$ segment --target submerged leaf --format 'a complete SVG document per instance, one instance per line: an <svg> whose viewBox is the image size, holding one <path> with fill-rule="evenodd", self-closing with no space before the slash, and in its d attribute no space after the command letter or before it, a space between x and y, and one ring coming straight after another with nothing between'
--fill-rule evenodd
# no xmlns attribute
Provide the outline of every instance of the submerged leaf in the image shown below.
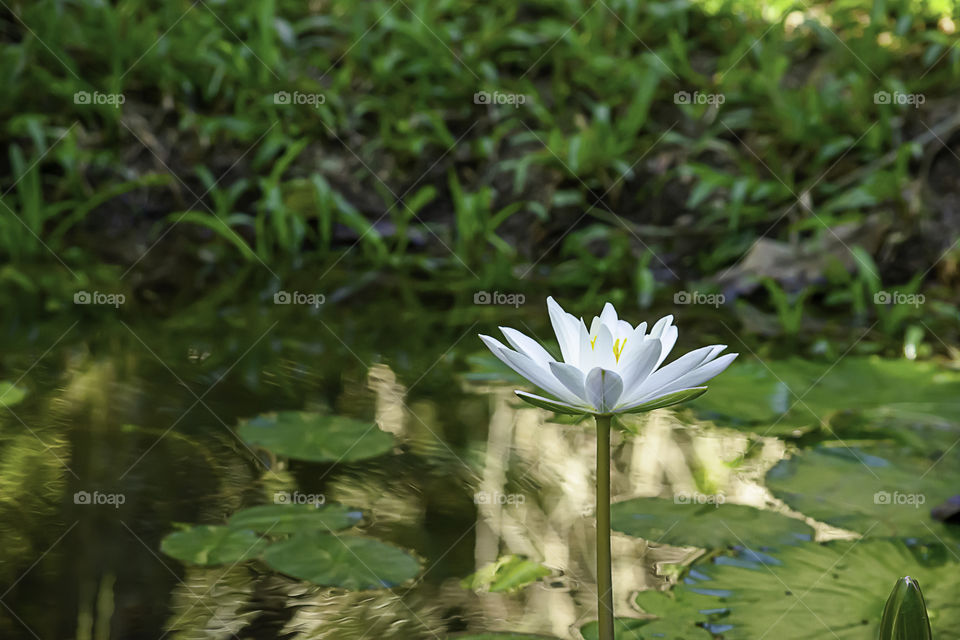
<svg viewBox="0 0 960 640"><path fill-rule="evenodd" d="M242 424L238 429L238 433L248 444L261 446L279 455L295 459L320 462L350 462L376 457L390 450L394 443L391 435L379 429L375 423L345 417L306 412L288 411L274 414L264 414Z"/></svg>
<svg viewBox="0 0 960 640"><path fill-rule="evenodd" d="M353 589L370 589L391 588L416 576L419 571L419 562L401 549L371 538L323 533L298 533L285 540L273 543L263 555L264 562L276 571L320 585Z"/></svg>
<svg viewBox="0 0 960 640"><path fill-rule="evenodd" d="M878 447L860 449L822 446L782 461L769 471L766 480L771 491L793 508L815 519L871 537L912 537L932 542L960 540L960 529L935 520L929 515L931 507L947 500L960 484L960 472L948 460L934 467L933 463L902 457L884 456L891 451Z"/></svg>
<svg viewBox="0 0 960 640"><path fill-rule="evenodd" d="M516 555L509 555L483 567L473 574L464 579L461 583L464 588L475 590L486 590L492 592L509 592L516 591L546 576L551 574L551 570L543 565Z"/></svg>
<svg viewBox="0 0 960 640"><path fill-rule="evenodd" d="M254 506L235 513L229 520L229 525L234 528L249 529L260 533L276 535L306 530L326 531L344 529L356 524L362 517L360 512L340 504L321 505L317 507L299 504L276 504Z"/></svg>
<svg viewBox="0 0 960 640"><path fill-rule="evenodd" d="M812 638L833 638L837 640L876 640L890 584L908 574L925 585L934 638L957 638L960 627L960 609L955 600L960 588L960 560L942 545L910 547L900 540L883 540L836 541L825 544L810 543L783 547L770 555L743 551L734 556L720 556L711 564L695 564L687 578L674 590L706 597L692 606L687 617L699 620L727 640L755 640L760 637L780 640L808 640ZM715 603L713 611L709 605L710 599Z"/></svg>
<svg viewBox="0 0 960 640"><path fill-rule="evenodd" d="M253 531L236 529L224 526L198 525L184 530L171 533L164 537L161 543L161 551L187 564L206 566L232 564L258 556L268 543Z"/></svg>
<svg viewBox="0 0 960 640"><path fill-rule="evenodd" d="M702 414L717 418L720 423L751 428L772 436L825 428L825 422L832 413L843 410L867 411L885 407L904 405L943 407L955 421L960 418L960 373L930 362L850 356L835 362L818 362L795 358L777 361L748 361L734 363L725 373L710 382L710 392L691 405Z"/></svg>
<svg viewBox="0 0 960 640"><path fill-rule="evenodd" d="M738 545L760 548L769 545L790 544L812 539L813 530L801 520L743 505L729 504L702 504L703 499L718 500L713 496L679 496L674 500L655 498L637 498L614 504L611 511L611 529L664 544L697 546L707 548L722 548Z"/></svg>

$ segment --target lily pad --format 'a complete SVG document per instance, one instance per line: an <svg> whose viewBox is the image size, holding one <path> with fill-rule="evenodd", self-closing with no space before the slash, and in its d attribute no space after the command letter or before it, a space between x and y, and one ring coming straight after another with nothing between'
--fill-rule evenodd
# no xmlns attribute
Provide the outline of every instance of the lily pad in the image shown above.
<svg viewBox="0 0 960 640"><path fill-rule="evenodd" d="M830 430L845 441L864 439L879 440L902 447L907 455L927 457L933 462L946 452L960 457L960 450L953 446L960 438L960 403L939 403L901 403L860 411L843 411L835 414L829 419Z"/></svg>
<svg viewBox="0 0 960 640"><path fill-rule="evenodd" d="M12 383L7 381L2 381L0 384L0 406L7 407L11 407L20 403L25 397L27 393L25 389L16 386Z"/></svg>
<svg viewBox="0 0 960 640"><path fill-rule="evenodd" d="M419 571L419 562L401 549L371 538L321 533L305 533L301 532L269 546L263 555L264 562L276 571L320 585L356 589L370 589L391 588L416 576Z"/></svg>
<svg viewBox="0 0 960 640"><path fill-rule="evenodd" d="M516 591L552 573L550 569L539 563L514 555L509 555L487 565L465 579L461 583L464 588L475 590L484 590L492 592L511 592Z"/></svg>
<svg viewBox="0 0 960 640"><path fill-rule="evenodd" d="M319 462L352 462L375 457L384 454L394 446L393 436L379 429L375 423L345 417L306 412L289 411L262 415L242 424L238 429L239 436L249 444L262 446L276 454L295 459Z"/></svg>
<svg viewBox="0 0 960 640"><path fill-rule="evenodd" d="M722 548L738 545L759 548L771 545L790 544L812 539L813 531L803 521L780 514L743 505L729 504L700 504L692 498L681 502L656 498L637 498L611 505L611 529L659 543L710 548Z"/></svg>
<svg viewBox="0 0 960 640"><path fill-rule="evenodd" d="M901 404L932 404L955 405L950 411L955 416L960 415L960 373L945 369L934 363L875 357L847 357L836 363L818 362L795 358L777 361L752 361L736 362L722 376L710 381L709 392L691 405L697 410L711 417L722 417L721 422L735 426L746 426L774 435L819 428L831 413L842 410L867 410Z"/></svg>
<svg viewBox="0 0 960 640"><path fill-rule="evenodd" d="M641 634L645 633L647 638L660 638L668 640L689 639L705 640L712 635L706 626L722 634L722 626L709 620L702 620L703 626L697 626L696 621L705 616L716 618L721 617L727 612L723 607L718 608L714 598L691 592L676 589L671 591L656 591L652 590L642 591L636 596L636 602L646 613L656 615L656 619L649 623Z"/></svg>
<svg viewBox="0 0 960 640"><path fill-rule="evenodd" d="M780 462L768 472L766 482L771 491L793 508L815 519L871 537L909 537L931 542L960 540L960 527L939 522L930 516L931 508L948 500L960 486L960 473L955 464L945 460L934 467L930 462L899 456L882 457L887 453L897 453L881 447L862 449L822 446Z"/></svg>
<svg viewBox="0 0 960 640"><path fill-rule="evenodd" d="M174 532L164 537L161 543L161 550L166 554L187 564L209 566L232 564L257 557L266 546L268 542L251 530L240 530L223 526L199 525L183 530Z"/></svg>
<svg viewBox="0 0 960 640"><path fill-rule="evenodd" d="M265 534L283 534L306 530L330 531L344 529L354 525L361 519L362 514L358 511L339 504L322 505L317 507L299 504L275 504L250 507L234 514L229 521L229 525L234 528L248 529Z"/></svg>
<svg viewBox="0 0 960 640"><path fill-rule="evenodd" d="M755 360L738 359L721 375L709 382L709 392L693 402L690 406L702 413L727 417L735 423L756 424L773 422L790 408L791 391L789 386L780 380L765 364Z"/></svg>
<svg viewBox="0 0 960 640"><path fill-rule="evenodd" d="M858 541L837 541L826 544L811 543L783 548L772 556L744 553L734 557L722 556L709 565L698 565L685 582L675 589L712 597L721 613L706 613L706 621L727 640L770 638L781 640L807 640L811 638L835 638L841 640L874 640L878 635L879 625L890 588L901 576L909 575L923 585L935 638L960 638L960 607L955 599L960 587L960 561L943 546L911 547L898 540L862 540ZM698 610L694 615L701 617L705 615Z"/></svg>

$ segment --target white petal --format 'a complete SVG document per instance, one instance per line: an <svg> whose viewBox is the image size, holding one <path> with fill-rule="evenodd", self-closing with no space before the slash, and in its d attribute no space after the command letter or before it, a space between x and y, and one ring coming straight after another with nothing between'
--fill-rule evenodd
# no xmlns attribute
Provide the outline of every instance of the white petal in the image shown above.
<svg viewBox="0 0 960 640"><path fill-rule="evenodd" d="M712 352L713 348L712 346L700 348L685 354L676 360L654 372L651 376L650 383L656 382L660 384L664 384L681 376L691 371L702 363L707 356Z"/></svg>
<svg viewBox="0 0 960 640"><path fill-rule="evenodd" d="M495 356L520 375L542 389L562 400L575 403L578 399L570 392L546 369L540 366L528 356L511 350L495 339L481 334L480 337Z"/></svg>
<svg viewBox="0 0 960 640"><path fill-rule="evenodd" d="M584 375L582 371L572 365L564 363L552 362L549 366L552 373L565 387L579 398L585 402L586 400L584 381Z"/></svg>
<svg viewBox="0 0 960 640"><path fill-rule="evenodd" d="M645 338L646 322L642 323L628 335L627 340L620 357L620 362L626 362L634 358L639 351L643 346L645 342L650 340Z"/></svg>
<svg viewBox="0 0 960 640"><path fill-rule="evenodd" d="M614 332L615 338L623 339L629 337L633 334L634 330L633 326L630 323L623 320L619 320L616 324L616 331Z"/></svg>
<svg viewBox="0 0 960 640"><path fill-rule="evenodd" d="M566 313L552 297L547 297L547 303L550 319L558 341L563 359L566 362L576 365L579 356L578 351L578 334L577 319L570 314Z"/></svg>
<svg viewBox="0 0 960 640"><path fill-rule="evenodd" d="M599 331L601 326L604 326L602 322L599 317L594 317L589 328L589 333L592 338L597 335Z"/></svg>
<svg viewBox="0 0 960 640"><path fill-rule="evenodd" d="M611 332L606 326L601 324L596 335L596 339L593 346L591 367L581 366L582 370L590 370L591 368L599 366L609 370L614 370L617 366L617 361L613 351L613 338Z"/></svg>
<svg viewBox="0 0 960 640"><path fill-rule="evenodd" d="M623 354L621 358L621 366L620 374L623 380L625 397L629 395L643 383L654 369L659 358L661 347L660 340L650 339L642 342L641 348L635 350L630 360L625 362Z"/></svg>
<svg viewBox="0 0 960 640"><path fill-rule="evenodd" d="M706 356L701 364L705 364L711 361L717 357L721 352L727 348L727 345L711 345L711 352Z"/></svg>
<svg viewBox="0 0 960 640"><path fill-rule="evenodd" d="M601 322L609 327L615 326L618 320L618 316L614 307L611 303L607 302L604 306L600 316Z"/></svg>
<svg viewBox="0 0 960 640"><path fill-rule="evenodd" d="M520 332L514 329L506 327L500 327L501 332L503 333L507 341L518 351L528 356L540 365L546 367L555 360L539 343Z"/></svg>
<svg viewBox="0 0 960 640"><path fill-rule="evenodd" d="M669 326L663 330L662 334L659 338L661 342L662 346L661 354L657 363L658 368L663 363L670 353L676 342L678 337L678 329L674 326Z"/></svg>
<svg viewBox="0 0 960 640"><path fill-rule="evenodd" d="M542 368L527 356L505 348L500 351L501 359L528 380L552 395L566 402L577 402L581 400L568 390L547 370Z"/></svg>
<svg viewBox="0 0 960 640"><path fill-rule="evenodd" d="M625 399L623 403L647 402L659 397L673 393L677 390L696 387L719 374L736 358L738 354L729 354L695 367L692 371L658 386L649 383L643 386L640 397L632 396Z"/></svg>
<svg viewBox="0 0 960 640"><path fill-rule="evenodd" d="M634 337L638 337L641 338L645 336L647 327L647 322L643 321L634 330Z"/></svg>
<svg viewBox="0 0 960 640"><path fill-rule="evenodd" d="M703 347L684 355L667 365L652 372L644 383L638 387L633 387L625 398L624 402L632 402L651 395L651 393L657 391L693 370L702 363L704 358L712 351L713 347Z"/></svg>
<svg viewBox="0 0 960 640"><path fill-rule="evenodd" d="M653 337L659 338L667 327L671 326L673 315L668 315L659 319L653 326L650 331L650 335Z"/></svg>
<svg viewBox="0 0 960 640"><path fill-rule="evenodd" d="M619 375L612 371L606 370L600 367L596 367L587 374L585 382L586 396L591 405L600 413L607 413L612 412L622 394L623 388L622 380Z"/></svg>
<svg viewBox="0 0 960 640"><path fill-rule="evenodd" d="M556 412L571 415L582 415L591 412L591 408L572 405L522 391L514 391L517 396L535 406Z"/></svg>
<svg viewBox="0 0 960 640"><path fill-rule="evenodd" d="M492 337L483 334L479 334L479 337L493 354L499 357L498 352L502 349L508 348L498 340Z"/></svg>
<svg viewBox="0 0 960 640"><path fill-rule="evenodd" d="M734 353L725 355L721 357L701 365L685 375L671 382L663 388L657 391L658 395L665 393L669 393L677 389L695 387L700 385L716 376L728 367L739 354Z"/></svg>
<svg viewBox="0 0 960 640"><path fill-rule="evenodd" d="M583 371L588 371L594 367L593 346L591 342L591 334L587 329L585 323L581 319L580 324L578 343L579 341L579 360L575 365Z"/></svg>

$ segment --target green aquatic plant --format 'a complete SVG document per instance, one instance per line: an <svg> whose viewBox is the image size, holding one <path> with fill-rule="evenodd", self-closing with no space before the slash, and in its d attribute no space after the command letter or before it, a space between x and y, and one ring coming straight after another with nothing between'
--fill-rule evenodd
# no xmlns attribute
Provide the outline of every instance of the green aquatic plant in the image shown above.
<svg viewBox="0 0 960 640"><path fill-rule="evenodd" d="M879 640L932 640L932 635L923 596L918 582L909 576L905 576L898 581L886 602L881 622Z"/></svg>
<svg viewBox="0 0 960 640"><path fill-rule="evenodd" d="M739 354L718 355L727 347L723 345L707 346L688 353L661 368L677 340L678 330L672 324L673 316L666 316L655 323L648 334L646 321L635 327L619 318L613 304L607 303L588 329L584 321L564 311L550 296L546 301L564 362L559 362L534 340L514 329L501 327L502 334L515 350L484 334L479 336L493 353L516 372L553 396L549 398L517 390L515 394L533 405L559 413L594 416L597 429L597 547L599 640L613 640L614 632L610 534L611 528L610 495L610 434L612 417L619 414L644 412L676 404L702 395L707 388L700 385L722 372Z"/></svg>

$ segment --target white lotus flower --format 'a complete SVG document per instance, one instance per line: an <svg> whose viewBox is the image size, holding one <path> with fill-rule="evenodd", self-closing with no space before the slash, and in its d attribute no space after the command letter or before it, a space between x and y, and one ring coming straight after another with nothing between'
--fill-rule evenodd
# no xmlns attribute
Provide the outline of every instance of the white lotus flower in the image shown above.
<svg viewBox="0 0 960 640"><path fill-rule="evenodd" d="M552 396L545 397L517 390L518 396L534 405L560 413L606 415L648 411L692 399L704 393L708 387L700 385L722 372L739 354L718 355L727 347L723 345L707 346L688 353L661 368L677 339L678 331L669 315L658 320L648 332L646 321L635 327L619 319L613 304L607 303L599 317L594 318L588 330L584 321L564 311L552 297L547 297L547 306L563 359L559 362L541 345L521 332L505 327L500 328L511 348L486 335L479 336L493 353L513 370Z"/></svg>

